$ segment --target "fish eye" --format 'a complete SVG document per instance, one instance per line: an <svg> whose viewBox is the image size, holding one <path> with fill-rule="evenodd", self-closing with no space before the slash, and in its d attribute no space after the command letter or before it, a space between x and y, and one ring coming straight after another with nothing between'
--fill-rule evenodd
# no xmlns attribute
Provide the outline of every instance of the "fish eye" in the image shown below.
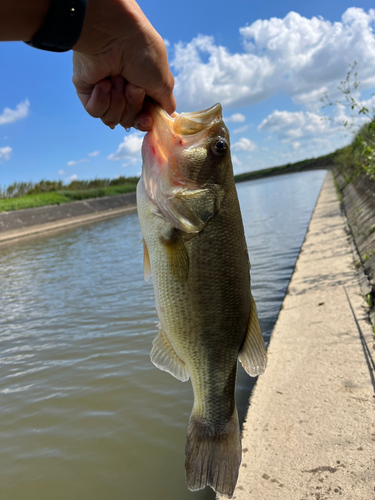
<svg viewBox="0 0 375 500"><path fill-rule="evenodd" d="M213 140L211 148L216 156L223 157L227 153L228 149L228 145L227 141L223 138L222 137L218 137Z"/></svg>

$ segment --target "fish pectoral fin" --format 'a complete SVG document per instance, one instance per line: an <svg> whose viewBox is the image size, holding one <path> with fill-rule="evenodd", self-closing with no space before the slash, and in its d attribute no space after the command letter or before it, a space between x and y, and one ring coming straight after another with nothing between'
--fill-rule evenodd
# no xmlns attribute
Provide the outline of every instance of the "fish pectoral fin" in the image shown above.
<svg viewBox="0 0 375 500"><path fill-rule="evenodd" d="M239 359L243 367L248 374L253 377L263 373L266 367L266 353L262 334L258 318L254 299L251 294L251 299L250 316L246 335L244 343L239 353Z"/></svg>
<svg viewBox="0 0 375 500"><path fill-rule="evenodd" d="M169 268L173 277L177 279L179 282L184 283L187 281L189 268L189 259L185 245L177 229L173 228L160 238L164 246L166 253Z"/></svg>
<svg viewBox="0 0 375 500"><path fill-rule="evenodd" d="M170 204L173 209L179 216L180 221L184 226L183 230L188 233L193 232L200 232L204 227L215 215L220 209L222 200L224 196L224 190L219 186L213 185L208 188L192 189L183 189L170 200Z"/></svg>
<svg viewBox="0 0 375 500"><path fill-rule="evenodd" d="M152 275L151 272L151 268L150 259L149 255L148 248L144 240L145 239L142 239L144 250L144 256L143 265L144 277L145 281L148 281Z"/></svg>
<svg viewBox="0 0 375 500"><path fill-rule="evenodd" d="M153 341L153 345L150 356L153 364L161 370L169 373L179 380L186 382L189 378L189 373L185 364L177 355L167 337L159 324L159 332Z"/></svg>

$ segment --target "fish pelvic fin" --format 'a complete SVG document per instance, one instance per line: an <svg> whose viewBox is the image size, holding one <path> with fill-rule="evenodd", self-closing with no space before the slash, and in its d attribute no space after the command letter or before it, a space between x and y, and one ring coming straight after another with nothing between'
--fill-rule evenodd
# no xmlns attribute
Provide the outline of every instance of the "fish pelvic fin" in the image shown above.
<svg viewBox="0 0 375 500"><path fill-rule="evenodd" d="M238 357L245 371L252 377L254 377L265 372L267 362L266 353L262 334L257 314L256 304L251 294L250 295L251 299L250 316L246 336Z"/></svg>
<svg viewBox="0 0 375 500"><path fill-rule="evenodd" d="M221 432L215 432L210 424L205 423L200 419L192 414L188 425L185 463L186 481L188 489L192 491L197 491L209 486L217 493L223 495L228 498L232 498L238 477L239 468L241 461L241 442L237 412L236 409L233 416L223 427Z"/></svg>
<svg viewBox="0 0 375 500"><path fill-rule="evenodd" d="M174 350L167 336L162 329L159 323L159 331L153 342L153 346L150 355L152 363L158 368L163 371L166 371L179 380L184 382L189 379L189 373L185 364L178 356Z"/></svg>

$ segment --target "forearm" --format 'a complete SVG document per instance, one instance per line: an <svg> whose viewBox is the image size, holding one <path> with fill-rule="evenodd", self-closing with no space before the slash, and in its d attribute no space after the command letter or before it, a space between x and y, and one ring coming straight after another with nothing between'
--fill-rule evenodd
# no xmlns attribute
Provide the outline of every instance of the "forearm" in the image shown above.
<svg viewBox="0 0 375 500"><path fill-rule="evenodd" d="M30 41L41 25L50 5L50 0L0 0L0 41Z"/></svg>

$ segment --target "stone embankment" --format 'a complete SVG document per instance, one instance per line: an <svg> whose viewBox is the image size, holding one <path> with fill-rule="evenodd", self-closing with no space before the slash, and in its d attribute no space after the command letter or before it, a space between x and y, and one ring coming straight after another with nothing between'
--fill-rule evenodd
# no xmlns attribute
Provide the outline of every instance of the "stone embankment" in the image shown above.
<svg viewBox="0 0 375 500"><path fill-rule="evenodd" d="M346 215L349 228L358 252L358 256L359 260L356 265L362 265L363 269L371 284L373 294L375 299L375 180L371 180L364 174L358 177L355 181L348 183L343 175L334 170L334 174L337 186L341 194L342 200L342 207ZM364 290L367 294L369 290Z"/></svg>
<svg viewBox="0 0 375 500"><path fill-rule="evenodd" d="M233 498L237 500L325 500L336 498L344 500L375 500L375 367L374 360L375 356L373 327L369 322L355 264L357 257L346 229L346 220L342 214L331 172L328 172L316 206L268 348L268 367L258 380L252 395L243 431L243 457L237 486Z"/></svg>
<svg viewBox="0 0 375 500"><path fill-rule="evenodd" d="M126 194L86 200L63 204L0 213L0 243L10 241L17 238L34 235L43 232L62 229L64 228L114 217L128 213L132 213L136 211L136 192Z"/></svg>

